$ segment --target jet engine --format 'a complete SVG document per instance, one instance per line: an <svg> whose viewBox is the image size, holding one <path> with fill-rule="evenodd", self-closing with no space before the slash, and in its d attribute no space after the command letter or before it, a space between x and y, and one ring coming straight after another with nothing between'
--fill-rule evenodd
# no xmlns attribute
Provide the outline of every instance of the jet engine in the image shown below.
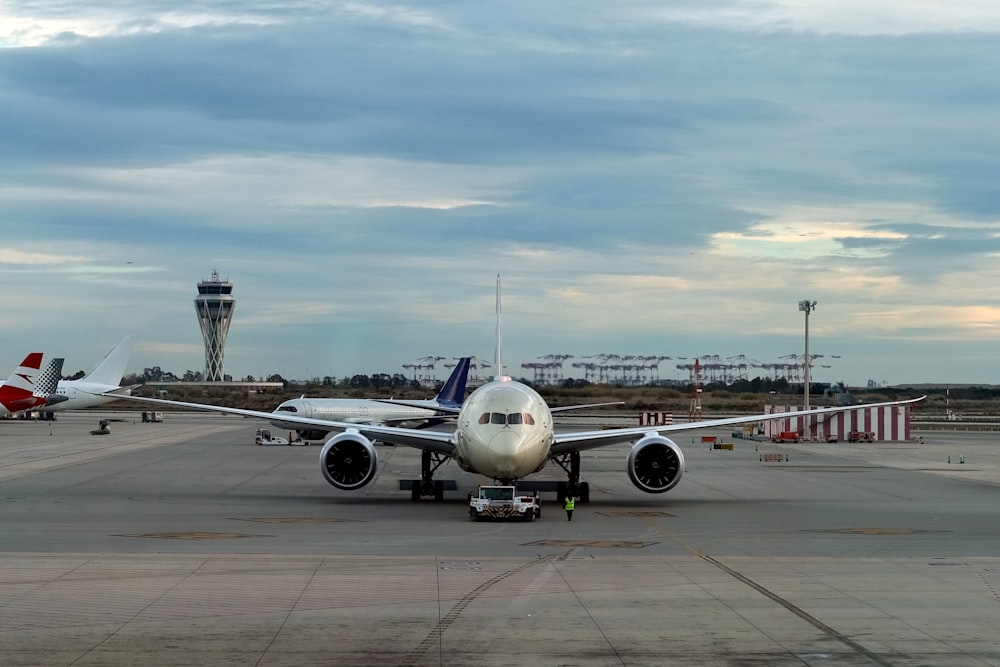
<svg viewBox="0 0 1000 667"><path fill-rule="evenodd" d="M648 493L663 493L673 488L681 479L684 469L684 457L681 448L668 438L655 434L645 436L634 444L627 459L627 470L629 478L636 487Z"/></svg>
<svg viewBox="0 0 1000 667"><path fill-rule="evenodd" d="M356 490L368 484L374 477L377 466L377 454L373 443L356 431L347 431L328 440L321 451L320 460L322 472L327 482L340 490Z"/></svg>
<svg viewBox="0 0 1000 667"><path fill-rule="evenodd" d="M317 429L300 429L296 431L303 440L324 440L329 435L329 431Z"/></svg>

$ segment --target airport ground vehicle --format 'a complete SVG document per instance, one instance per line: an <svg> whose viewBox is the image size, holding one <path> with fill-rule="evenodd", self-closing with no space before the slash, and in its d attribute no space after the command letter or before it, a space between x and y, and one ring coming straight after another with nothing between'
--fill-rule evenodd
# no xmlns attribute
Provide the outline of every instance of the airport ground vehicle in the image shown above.
<svg viewBox="0 0 1000 667"><path fill-rule="evenodd" d="M514 485L492 485L490 486L480 486L476 494L470 494L470 506L469 510L470 518L477 520L484 518L521 518L527 521L532 521L541 516L540 501L537 494L529 495L519 493Z"/></svg>
<svg viewBox="0 0 1000 667"><path fill-rule="evenodd" d="M782 431L772 436L772 442L779 443L784 443L788 442L793 443L797 443L800 441L800 437L798 433L794 431Z"/></svg>
<svg viewBox="0 0 1000 667"><path fill-rule="evenodd" d="M869 443L874 442L874 432L858 431L851 431L848 436L848 442L854 443L855 442L865 442Z"/></svg>
<svg viewBox="0 0 1000 667"><path fill-rule="evenodd" d="M163 421L163 413L158 411L143 411L141 415L141 421L144 423L159 423Z"/></svg>
<svg viewBox="0 0 1000 667"><path fill-rule="evenodd" d="M299 437L289 433L289 438L285 438L280 436L272 435L270 430L258 428L255 437L255 444L260 445L279 445L283 446L292 445L308 445L308 442Z"/></svg>

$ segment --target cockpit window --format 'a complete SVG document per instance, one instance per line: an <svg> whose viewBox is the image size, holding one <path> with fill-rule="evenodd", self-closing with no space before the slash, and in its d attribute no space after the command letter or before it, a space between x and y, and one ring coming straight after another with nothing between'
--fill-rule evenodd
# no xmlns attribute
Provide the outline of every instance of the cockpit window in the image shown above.
<svg viewBox="0 0 1000 667"><path fill-rule="evenodd" d="M276 411L284 411L288 412L295 413L297 412L297 408L294 406L279 406Z"/></svg>
<svg viewBox="0 0 1000 667"><path fill-rule="evenodd" d="M534 425L535 421L533 417L530 413L512 413L508 414L500 413L483 413L477 423L484 424L490 423L500 425L517 425L521 424Z"/></svg>

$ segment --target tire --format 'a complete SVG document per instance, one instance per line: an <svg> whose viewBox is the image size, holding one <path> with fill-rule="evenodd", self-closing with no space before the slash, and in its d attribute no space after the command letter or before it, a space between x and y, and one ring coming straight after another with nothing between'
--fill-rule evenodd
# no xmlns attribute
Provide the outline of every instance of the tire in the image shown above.
<svg viewBox="0 0 1000 667"><path fill-rule="evenodd" d="M417 480L413 480L411 487L411 502L418 502L421 500L420 489L420 482Z"/></svg>
<svg viewBox="0 0 1000 667"><path fill-rule="evenodd" d="M434 500L439 502L444 500L444 484L442 480L437 480L433 482L434 496Z"/></svg>
<svg viewBox="0 0 1000 667"><path fill-rule="evenodd" d="M590 503L590 490L588 482L581 482L579 486L579 502L584 503Z"/></svg>

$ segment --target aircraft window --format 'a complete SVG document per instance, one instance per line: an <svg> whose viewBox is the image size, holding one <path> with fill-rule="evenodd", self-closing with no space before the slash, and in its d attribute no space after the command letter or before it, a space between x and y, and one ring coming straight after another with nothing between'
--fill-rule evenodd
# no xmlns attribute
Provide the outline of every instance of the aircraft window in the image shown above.
<svg viewBox="0 0 1000 667"><path fill-rule="evenodd" d="M535 421L533 417L530 413L524 413L523 415L524 423L528 425L534 425Z"/></svg>
<svg viewBox="0 0 1000 667"><path fill-rule="evenodd" d="M507 415L507 424L522 424L522 415L519 413L512 413Z"/></svg>
<svg viewBox="0 0 1000 667"><path fill-rule="evenodd" d="M494 424L501 424L501 425L506 423L506 416L502 413L492 413L491 418L491 423Z"/></svg>
<svg viewBox="0 0 1000 667"><path fill-rule="evenodd" d="M479 419L478 422L480 424L485 424L489 423L490 419L490 413L483 413Z"/></svg>
<svg viewBox="0 0 1000 667"><path fill-rule="evenodd" d="M290 412L294 413L297 412L297 408L293 406L279 406L277 410L278 411L283 411Z"/></svg>

